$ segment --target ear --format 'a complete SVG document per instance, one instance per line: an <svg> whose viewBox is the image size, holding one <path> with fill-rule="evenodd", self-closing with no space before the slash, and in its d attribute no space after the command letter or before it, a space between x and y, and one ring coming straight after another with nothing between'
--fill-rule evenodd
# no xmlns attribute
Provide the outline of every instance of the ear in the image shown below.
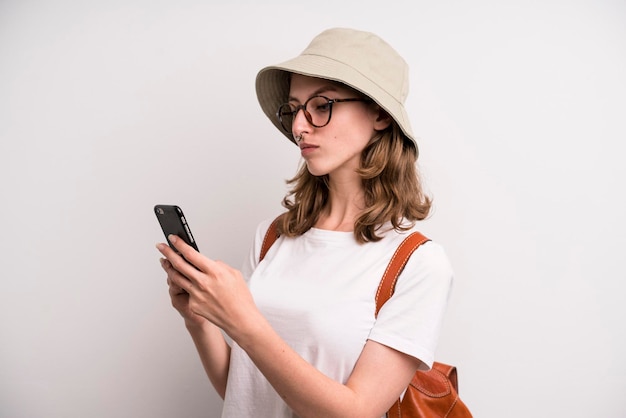
<svg viewBox="0 0 626 418"><path fill-rule="evenodd" d="M376 119L374 123L374 129L378 131L381 131L387 128L392 123L392 119L390 115L384 110L381 107L377 106L378 108L378 114Z"/></svg>

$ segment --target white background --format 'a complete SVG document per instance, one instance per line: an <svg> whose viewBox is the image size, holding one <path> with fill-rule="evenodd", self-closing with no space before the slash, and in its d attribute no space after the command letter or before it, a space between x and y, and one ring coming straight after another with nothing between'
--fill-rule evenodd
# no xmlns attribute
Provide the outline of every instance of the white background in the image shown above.
<svg viewBox="0 0 626 418"><path fill-rule="evenodd" d="M294 57L324 28L344 26L374 31L392 44L411 64L411 94L407 105L421 148L420 167L435 201L433 216L422 224L425 233L445 246L456 270L456 284L436 358L459 367L461 395L477 417L626 417L625 264L626 241L624 183L626 172L622 154L626 137L626 4L622 1L318 1L277 0L217 2L193 0L29 1L0 1L0 276L0 417L217 417L222 404L208 383L178 314L171 308L154 244L164 240L151 208L157 203L181 204L204 253L240 267L258 222L280 212L286 179L294 174L300 161L298 150L279 134L261 112L254 93L254 78L259 68Z"/></svg>

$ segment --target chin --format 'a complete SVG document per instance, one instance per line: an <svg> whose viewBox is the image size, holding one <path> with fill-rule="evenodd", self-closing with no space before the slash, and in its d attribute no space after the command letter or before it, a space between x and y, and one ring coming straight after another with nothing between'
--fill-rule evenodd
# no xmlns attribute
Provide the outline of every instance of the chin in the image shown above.
<svg viewBox="0 0 626 418"><path fill-rule="evenodd" d="M320 168L321 167L316 167L310 164L307 164L307 168L310 174L316 177L319 177L328 174L328 171Z"/></svg>

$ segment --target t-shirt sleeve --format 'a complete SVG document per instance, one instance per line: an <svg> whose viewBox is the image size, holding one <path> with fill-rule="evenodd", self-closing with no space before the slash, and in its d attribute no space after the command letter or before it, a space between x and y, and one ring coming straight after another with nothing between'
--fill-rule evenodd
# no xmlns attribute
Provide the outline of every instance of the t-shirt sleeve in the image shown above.
<svg viewBox="0 0 626 418"><path fill-rule="evenodd" d="M259 258L263 240L267 231L273 220L273 219L267 219L259 223L256 229L255 236L250 249L241 269L242 274L245 280L248 281L259 263Z"/></svg>
<svg viewBox="0 0 626 418"><path fill-rule="evenodd" d="M380 310L375 324L368 338L419 359L422 363L421 368L426 369L431 367L434 360L434 355L444 315L448 302L453 280L453 271L448 258L443 249L439 244L429 241L418 248L412 255L398 279L395 292Z"/></svg>

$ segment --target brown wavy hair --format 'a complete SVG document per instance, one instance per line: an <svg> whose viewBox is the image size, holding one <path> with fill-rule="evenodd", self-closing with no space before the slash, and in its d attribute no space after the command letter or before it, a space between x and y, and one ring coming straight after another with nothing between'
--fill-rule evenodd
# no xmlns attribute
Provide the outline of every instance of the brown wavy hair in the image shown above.
<svg viewBox="0 0 626 418"><path fill-rule="evenodd" d="M360 243L379 241L382 237L377 234L378 229L386 222L390 222L395 230L402 231L410 229L416 221L425 219L429 214L431 206L431 198L424 192L416 164L418 153L414 144L402 132L394 120L388 128L378 133L362 152L360 166L357 172L361 177L365 193L365 209L355 222L354 229L355 238ZM312 176L304 163L294 178L286 181L292 187L281 203L287 210L281 217L278 223L278 232L289 237L300 236L313 227L326 207L329 198L328 175Z"/></svg>

